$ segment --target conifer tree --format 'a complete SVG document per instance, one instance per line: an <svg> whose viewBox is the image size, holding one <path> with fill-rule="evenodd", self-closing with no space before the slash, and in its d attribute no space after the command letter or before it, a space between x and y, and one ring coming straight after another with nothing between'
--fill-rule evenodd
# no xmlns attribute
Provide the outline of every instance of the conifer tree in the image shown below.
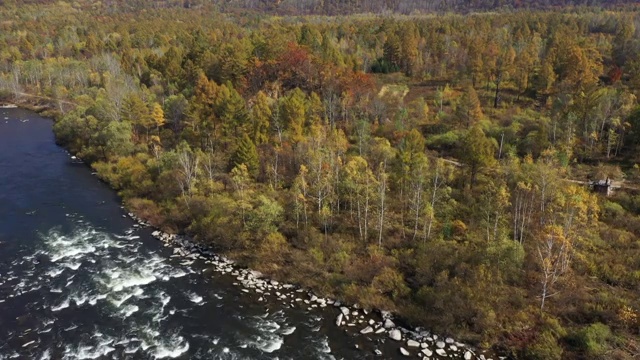
<svg viewBox="0 0 640 360"><path fill-rule="evenodd" d="M477 125L470 129L462 140L462 143L460 147L460 158L469 169L470 181L471 189L474 186L478 172L482 169L490 166L495 163L494 155L495 149L495 145L490 138L488 138L480 127Z"/></svg>
<svg viewBox="0 0 640 360"><path fill-rule="evenodd" d="M233 157L233 166L236 167L242 164L246 166L249 173L253 178L257 177L259 169L259 158L257 150L255 145L248 135L245 134L238 144L238 147Z"/></svg>
<svg viewBox="0 0 640 360"><path fill-rule="evenodd" d="M482 119L483 114L480 101L477 94L475 90L472 86L468 86L465 92L461 98L457 110L458 116L461 121L469 128L474 125Z"/></svg>

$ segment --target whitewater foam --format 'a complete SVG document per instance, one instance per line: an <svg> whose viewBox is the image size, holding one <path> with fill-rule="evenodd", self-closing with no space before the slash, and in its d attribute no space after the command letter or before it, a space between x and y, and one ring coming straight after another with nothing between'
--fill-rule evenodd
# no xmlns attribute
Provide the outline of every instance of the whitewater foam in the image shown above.
<svg viewBox="0 0 640 360"><path fill-rule="evenodd" d="M198 304L203 302L203 297L198 295L195 293L191 292L187 292L189 300L194 303Z"/></svg>
<svg viewBox="0 0 640 360"><path fill-rule="evenodd" d="M124 318L131 316L131 315L139 310L139 307L135 305L127 305L121 310L120 314L124 316Z"/></svg>
<svg viewBox="0 0 640 360"><path fill-rule="evenodd" d="M177 347L166 347L163 345L159 346L153 351L152 356L157 359L168 358L176 358L187 352L189 349L189 344L190 343L186 342L182 345Z"/></svg>
<svg viewBox="0 0 640 360"><path fill-rule="evenodd" d="M53 312L56 312L69 307L70 303L69 304L69 299L65 299L64 301L57 306L50 307Z"/></svg>

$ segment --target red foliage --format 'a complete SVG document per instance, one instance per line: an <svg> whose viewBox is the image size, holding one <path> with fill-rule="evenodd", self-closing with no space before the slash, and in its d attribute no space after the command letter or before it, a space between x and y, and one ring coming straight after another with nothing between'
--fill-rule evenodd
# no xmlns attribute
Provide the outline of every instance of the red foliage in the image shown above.
<svg viewBox="0 0 640 360"><path fill-rule="evenodd" d="M283 53L278 59L275 65L275 72L281 80L285 90L297 88L309 91L313 90L316 86L317 76L317 67L312 56L306 48L295 43L291 42Z"/></svg>
<svg viewBox="0 0 640 360"><path fill-rule="evenodd" d="M615 66L608 72L608 74L609 80L611 84L618 82L621 78L623 74L622 69L619 68L621 67Z"/></svg>

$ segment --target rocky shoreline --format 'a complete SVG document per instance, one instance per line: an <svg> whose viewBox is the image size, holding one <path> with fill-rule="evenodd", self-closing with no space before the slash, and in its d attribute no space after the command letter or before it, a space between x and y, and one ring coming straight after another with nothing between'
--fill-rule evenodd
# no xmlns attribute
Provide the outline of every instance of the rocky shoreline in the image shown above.
<svg viewBox="0 0 640 360"><path fill-rule="evenodd" d="M473 348L448 337L441 337L421 328L409 329L395 325L393 313L387 311L362 309L359 305L347 305L338 300L320 297L308 290L292 284L284 284L266 277L258 271L239 267L234 261L217 254L207 247L197 244L187 237L173 234L168 234L156 229L152 232L152 236L163 243L165 247L174 249L172 257L181 258L191 262L199 260L212 267L213 271L236 278L232 285L242 287L241 292L256 294L258 302L279 301L286 306L307 308L310 312L314 309L333 308L336 313L335 326L342 327L353 336L364 335L371 342L391 340L397 343L399 354L409 357L415 357L425 360L437 359L492 360L492 358ZM127 213L137 223L135 227L151 227L151 225L138 218L134 213ZM385 355L378 349L374 349L372 355L381 357Z"/></svg>

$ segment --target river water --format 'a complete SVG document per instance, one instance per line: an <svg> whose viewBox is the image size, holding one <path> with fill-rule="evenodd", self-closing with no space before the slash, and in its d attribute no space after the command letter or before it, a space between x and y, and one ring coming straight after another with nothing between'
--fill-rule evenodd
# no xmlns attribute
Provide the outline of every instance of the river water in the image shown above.
<svg viewBox="0 0 640 360"><path fill-rule="evenodd" d="M211 271L208 265L198 261L191 263L182 258L172 257L172 251L150 236L151 229L138 228L134 221L126 216L115 193L93 175L87 166L73 161L65 150L55 145L50 121L23 109L0 109L0 359L152 359L159 358L202 359L359 359L400 357L397 345L347 332L333 324L338 311L333 307L309 310L272 303L257 302L255 294L247 294L232 284L235 278ZM372 351L377 348L383 351L383 357L376 357Z"/></svg>

